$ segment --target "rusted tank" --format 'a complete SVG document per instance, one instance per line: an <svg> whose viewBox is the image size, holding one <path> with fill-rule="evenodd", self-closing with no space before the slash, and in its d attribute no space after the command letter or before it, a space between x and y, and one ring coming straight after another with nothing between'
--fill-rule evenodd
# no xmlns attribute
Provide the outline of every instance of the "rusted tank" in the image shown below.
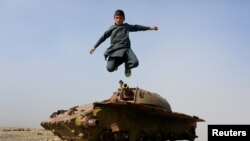
<svg viewBox="0 0 250 141"><path fill-rule="evenodd" d="M190 116L185 114L174 112L172 111L169 103L159 95L136 87L134 88L129 88L128 85L120 81L120 85L117 91L107 100L100 102L73 107L68 110L59 110L55 112L46 120L41 123L41 126L48 130L52 131L52 132L63 140L70 141L164 141L168 140L172 141L177 140L186 140L193 141L197 137L195 133L197 122L204 121L196 116Z"/></svg>

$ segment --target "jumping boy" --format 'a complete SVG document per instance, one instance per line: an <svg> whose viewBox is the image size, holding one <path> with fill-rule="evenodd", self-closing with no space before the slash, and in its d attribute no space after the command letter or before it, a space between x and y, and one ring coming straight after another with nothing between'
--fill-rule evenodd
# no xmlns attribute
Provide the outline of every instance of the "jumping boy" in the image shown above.
<svg viewBox="0 0 250 141"><path fill-rule="evenodd" d="M104 54L106 60L108 57L107 64L107 70L110 72L117 70L119 66L123 63L125 63L125 76L127 77L131 76L131 69L137 67L139 64L138 60L131 48L131 45L129 37L129 32L141 31L152 30L158 30L158 26L152 26L150 27L138 25L131 25L126 23L122 23L125 21L125 15L123 11L121 10L116 10L114 16L115 24L110 27L100 38L92 48L90 48L90 54L92 54L99 45L103 42L109 37L111 37L111 46L106 50Z"/></svg>

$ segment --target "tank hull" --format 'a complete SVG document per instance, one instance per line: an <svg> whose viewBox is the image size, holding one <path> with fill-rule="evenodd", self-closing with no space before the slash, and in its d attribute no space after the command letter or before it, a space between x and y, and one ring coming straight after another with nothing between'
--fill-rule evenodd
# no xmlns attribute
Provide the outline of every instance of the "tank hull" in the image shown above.
<svg viewBox="0 0 250 141"><path fill-rule="evenodd" d="M98 110L99 109L97 113L95 113L96 117L102 119L104 124L102 128L110 130L111 128L112 133L119 133L121 137L123 132L129 135L129 141L146 140L151 140L153 141L158 140L162 141L169 140L193 140L197 137L195 133L196 126L196 122L203 121L197 117L193 117L183 114L170 112L156 107L152 107L147 105L139 105L127 103L117 104L119 103L112 104L96 103L95 106ZM112 129L112 125L116 125L116 129ZM105 117L106 114L109 113L109 115ZM118 129L117 132L113 130Z"/></svg>
<svg viewBox="0 0 250 141"><path fill-rule="evenodd" d="M63 140L70 141L147 141L186 140L193 141L197 137L195 133L197 122L205 121L195 116L191 116L181 113L173 112L167 100L154 93L138 88L129 88L126 84L126 87L120 87L117 92L114 92L110 99L80 106L73 107L68 110L59 110L55 112L46 120L41 123L41 126L48 130L52 131L52 132Z"/></svg>
<svg viewBox="0 0 250 141"><path fill-rule="evenodd" d="M147 105L139 104L123 103L125 102L109 103L100 102L98 103L94 103L93 106L88 109L84 109L79 107L75 109L75 115L69 115L65 113L60 116L52 118L50 120L42 122L41 124L44 128L52 131L62 139L70 141L114 141L118 140L120 141L125 140L123 141L153 140L153 141L157 140L161 141L168 140L193 140L197 137L195 133L196 126L196 122L203 121L197 117L189 116L184 114L166 111L164 109ZM97 119L99 122L94 125L85 125L86 117L93 119ZM69 113L70 109L67 113Z"/></svg>

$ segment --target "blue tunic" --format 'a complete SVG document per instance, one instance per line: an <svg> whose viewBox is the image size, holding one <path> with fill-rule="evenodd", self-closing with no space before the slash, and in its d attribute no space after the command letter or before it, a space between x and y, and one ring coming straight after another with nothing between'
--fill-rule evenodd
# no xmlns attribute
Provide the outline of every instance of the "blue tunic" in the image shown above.
<svg viewBox="0 0 250 141"><path fill-rule="evenodd" d="M111 46L107 48L107 49L104 54L105 58L109 57L107 56L114 57L123 57L123 56L126 51L126 50L131 48L131 45L129 37L129 32L143 31L150 30L150 27L146 26L138 25L132 25L125 23L121 25L112 25L100 38L97 42L94 47L96 48L103 42L108 38L111 37Z"/></svg>

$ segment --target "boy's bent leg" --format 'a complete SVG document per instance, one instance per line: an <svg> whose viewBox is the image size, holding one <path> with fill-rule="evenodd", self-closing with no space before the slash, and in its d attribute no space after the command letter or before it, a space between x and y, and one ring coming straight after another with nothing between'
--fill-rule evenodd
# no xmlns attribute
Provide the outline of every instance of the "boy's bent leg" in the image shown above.
<svg viewBox="0 0 250 141"><path fill-rule="evenodd" d="M107 63L107 67L106 67L109 72L113 72L113 71L117 70L118 66L122 64L123 62L121 57L109 57Z"/></svg>
<svg viewBox="0 0 250 141"><path fill-rule="evenodd" d="M126 52L127 57L125 63L125 68L127 69L131 69L137 67L139 64L139 62L136 56L132 50L133 49L128 49Z"/></svg>
<svg viewBox="0 0 250 141"><path fill-rule="evenodd" d="M131 73L131 69L137 67L139 64L139 62L136 56L132 50L130 49L127 50L125 56L126 54L125 65L125 75L126 77L130 77L132 72Z"/></svg>

